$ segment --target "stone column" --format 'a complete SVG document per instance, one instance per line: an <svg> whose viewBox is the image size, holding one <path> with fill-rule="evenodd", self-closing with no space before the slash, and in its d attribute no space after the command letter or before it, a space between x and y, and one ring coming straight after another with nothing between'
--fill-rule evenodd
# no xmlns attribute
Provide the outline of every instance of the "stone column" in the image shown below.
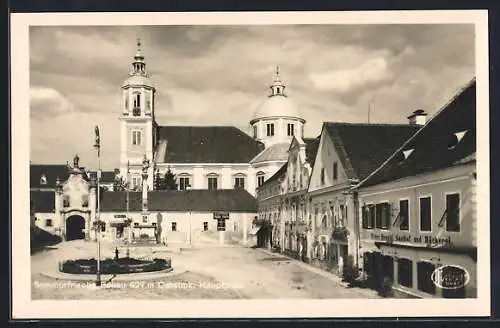
<svg viewBox="0 0 500 328"><path fill-rule="evenodd" d="M286 209L284 205L282 205L282 208L280 218L280 236L281 252L284 252L286 248L285 247L285 238L286 240L285 233L285 229L286 225L285 224L287 217Z"/></svg>
<svg viewBox="0 0 500 328"><path fill-rule="evenodd" d="M246 245L248 241L247 239L248 237L248 217L247 219L248 214L246 213L244 213L243 216L243 244Z"/></svg>
<svg viewBox="0 0 500 328"><path fill-rule="evenodd" d="M65 240L66 240L65 235L65 218L63 214L62 213L62 188L59 186L56 187L55 198L55 215L56 217L59 221L59 231L58 235Z"/></svg>

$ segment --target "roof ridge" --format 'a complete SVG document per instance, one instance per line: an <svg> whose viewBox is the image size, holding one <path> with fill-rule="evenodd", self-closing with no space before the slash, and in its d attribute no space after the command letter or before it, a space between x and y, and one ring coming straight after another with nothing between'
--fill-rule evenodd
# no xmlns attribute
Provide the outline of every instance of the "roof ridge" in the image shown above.
<svg viewBox="0 0 500 328"><path fill-rule="evenodd" d="M163 128L180 127L185 127L204 128L225 127L227 127L237 129L242 131L241 129L233 125L228 124L226 125L217 125L213 124L215 125L158 125L159 128Z"/></svg>
<svg viewBox="0 0 500 328"><path fill-rule="evenodd" d="M450 99L444 103L436 113L417 131L411 136L398 148L380 165L364 179L354 186L355 189L361 186L373 176L377 173L388 163L403 149L418 136L424 131L426 127L438 117L460 96L470 87L477 81L475 75L469 82L462 87L458 89Z"/></svg>
<svg viewBox="0 0 500 328"><path fill-rule="evenodd" d="M337 122L325 121L324 123L328 125L335 125L356 126L365 126L372 127L376 126L397 127L411 127L415 125L413 125L405 123L366 123L346 122Z"/></svg>

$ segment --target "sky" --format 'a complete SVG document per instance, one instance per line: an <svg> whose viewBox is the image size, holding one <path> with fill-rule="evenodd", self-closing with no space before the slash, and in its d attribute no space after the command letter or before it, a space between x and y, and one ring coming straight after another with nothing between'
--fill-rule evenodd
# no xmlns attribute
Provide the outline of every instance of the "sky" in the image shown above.
<svg viewBox="0 0 500 328"><path fill-rule="evenodd" d="M323 121L366 123L370 106L370 123L408 123L407 117L414 109L424 109L431 117L475 75L474 25L406 25L296 25L250 26L44 26L30 27L30 154L32 163L49 164L64 164L78 154L83 165L91 169L98 166L94 147L94 125L100 126L102 169L109 170L119 167L120 132L118 118L121 112L121 85L128 76L136 49L136 40L140 37L148 71L157 90L155 114L159 125L233 125L250 134L249 121L257 108L267 97L278 64L280 68L280 76L287 86L286 93L306 119L305 136L318 137Z"/></svg>

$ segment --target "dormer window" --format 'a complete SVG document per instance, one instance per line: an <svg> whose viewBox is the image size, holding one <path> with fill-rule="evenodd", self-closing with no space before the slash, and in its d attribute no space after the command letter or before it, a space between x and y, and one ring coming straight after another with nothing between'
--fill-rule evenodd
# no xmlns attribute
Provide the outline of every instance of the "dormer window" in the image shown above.
<svg viewBox="0 0 500 328"><path fill-rule="evenodd" d="M47 183L47 179L45 175L43 173L40 178L40 185L46 185Z"/></svg>
<svg viewBox="0 0 500 328"><path fill-rule="evenodd" d="M414 150L413 148L411 149L409 149L405 150L398 154L398 163L401 164L405 162Z"/></svg>
<svg viewBox="0 0 500 328"><path fill-rule="evenodd" d="M450 138L448 142L448 150L454 149L463 138L468 131L469 130L464 130L466 131L462 131L454 133Z"/></svg>

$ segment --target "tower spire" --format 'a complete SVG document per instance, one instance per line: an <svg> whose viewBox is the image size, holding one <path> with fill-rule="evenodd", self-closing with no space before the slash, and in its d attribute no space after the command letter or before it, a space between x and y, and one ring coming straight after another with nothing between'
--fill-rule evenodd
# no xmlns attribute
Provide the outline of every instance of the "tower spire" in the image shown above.
<svg viewBox="0 0 500 328"><path fill-rule="evenodd" d="M146 65L144 61L144 56L142 55L141 48L142 43L141 42L140 38L137 38L137 43L136 41L137 46L137 50L135 55L134 58L133 66L133 70L132 74L137 75L146 75L145 65L146 67Z"/></svg>
<svg viewBox="0 0 500 328"><path fill-rule="evenodd" d="M273 83L270 87L272 91L270 97L279 95L280 96L285 96L284 92L285 86L283 82L281 81L280 76L279 65L276 66L275 78Z"/></svg>

